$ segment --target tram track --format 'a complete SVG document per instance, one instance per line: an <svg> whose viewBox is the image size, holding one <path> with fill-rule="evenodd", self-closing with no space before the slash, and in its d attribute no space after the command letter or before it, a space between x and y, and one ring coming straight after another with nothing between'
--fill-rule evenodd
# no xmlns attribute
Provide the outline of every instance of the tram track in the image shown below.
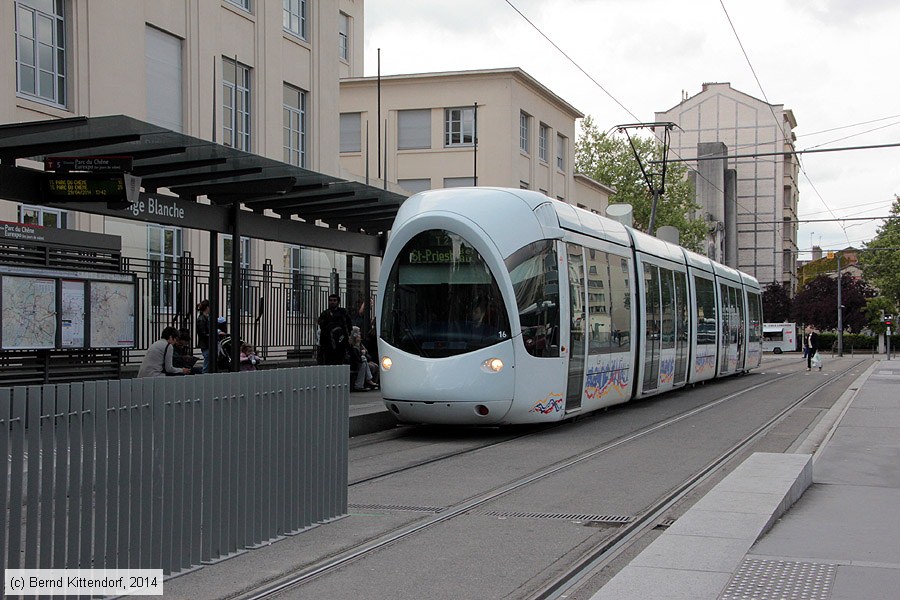
<svg viewBox="0 0 900 600"><path fill-rule="evenodd" d="M305 583L406 538L467 513L487 503L605 453L741 396L756 391L797 375L800 371L791 371L651 424L507 483L469 498L437 513L391 531L287 575L231 597L236 600L261 600L271 598L300 587ZM527 597L532 600L558 598L579 586L659 523L664 513L703 483L722 466L756 441L799 405L828 385L839 379L861 364L862 360L816 385L813 389L792 400L790 404L675 489L652 505L639 516L574 563L572 567ZM390 471L355 480L352 486L506 443L547 431L543 429L446 454Z"/></svg>
<svg viewBox="0 0 900 600"><path fill-rule="evenodd" d="M866 360L860 360L843 370L834 374L794 400L781 411L715 459L677 488L659 500L614 535L595 548L565 572L546 585L537 593L527 596L527 600L554 600L567 596L585 583L595 574L610 563L636 541L659 524L666 512L705 482L710 476L736 456L747 449L779 423L785 417L805 401L829 385L841 379ZM795 374L791 373L772 381L777 381Z"/></svg>
<svg viewBox="0 0 900 600"><path fill-rule="evenodd" d="M347 483L350 487L374 481L446 460L459 457L464 455L516 441L538 434L542 434L553 429L560 427L570 426L572 420L584 417L576 416L570 419L547 425L528 426L528 432L508 436L503 439L452 452L448 452L396 468L383 471L355 479ZM600 411L587 414L585 418L602 418L604 412ZM767 363L776 363L777 361L770 359L762 361L763 366ZM617 409L629 405L616 405Z"/></svg>

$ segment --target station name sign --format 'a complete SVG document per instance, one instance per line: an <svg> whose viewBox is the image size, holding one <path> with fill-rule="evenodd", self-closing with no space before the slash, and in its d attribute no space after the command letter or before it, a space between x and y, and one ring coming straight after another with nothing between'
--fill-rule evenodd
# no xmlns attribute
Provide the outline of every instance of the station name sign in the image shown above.
<svg viewBox="0 0 900 600"><path fill-rule="evenodd" d="M55 157L44 157L44 167L45 171L65 172L114 173L130 172L133 168L133 159L129 156L100 156L70 157L59 156Z"/></svg>

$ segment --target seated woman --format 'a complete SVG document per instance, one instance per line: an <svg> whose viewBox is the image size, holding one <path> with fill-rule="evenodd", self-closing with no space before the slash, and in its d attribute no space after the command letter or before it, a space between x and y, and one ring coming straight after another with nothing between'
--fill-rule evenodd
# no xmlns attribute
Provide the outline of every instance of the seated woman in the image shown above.
<svg viewBox="0 0 900 600"><path fill-rule="evenodd" d="M358 373L351 391L363 391L371 389L378 389L378 384L376 383L377 371L377 365L369 360L368 352L362 342L359 327L353 326L350 335L350 354L351 368L358 366Z"/></svg>

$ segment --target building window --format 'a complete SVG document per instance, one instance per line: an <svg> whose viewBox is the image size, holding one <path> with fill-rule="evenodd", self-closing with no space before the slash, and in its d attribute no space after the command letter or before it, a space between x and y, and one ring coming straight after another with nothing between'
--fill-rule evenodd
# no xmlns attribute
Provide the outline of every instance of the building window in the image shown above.
<svg viewBox="0 0 900 600"><path fill-rule="evenodd" d="M306 167L306 140L307 124L306 93L285 83L283 93L283 140L284 162L295 166Z"/></svg>
<svg viewBox="0 0 900 600"><path fill-rule="evenodd" d="M418 179L399 179L397 183L406 191L413 194L431 189L431 178L420 178Z"/></svg>
<svg viewBox="0 0 900 600"><path fill-rule="evenodd" d="M307 41L307 0L283 0L283 28L303 39Z"/></svg>
<svg viewBox="0 0 900 600"><path fill-rule="evenodd" d="M565 172L566 162L566 139L564 136L557 134L557 144L556 157L557 169Z"/></svg>
<svg viewBox="0 0 900 600"><path fill-rule="evenodd" d="M520 112L520 149L526 153L530 153L530 116L524 112Z"/></svg>
<svg viewBox="0 0 900 600"><path fill-rule="evenodd" d="M180 228L153 225L147 225L148 239L148 259L150 263L151 293L151 302L154 307L165 310L173 310L177 308L179 295L178 282L179 260L182 253L182 233Z"/></svg>
<svg viewBox="0 0 900 600"><path fill-rule="evenodd" d="M356 112L354 113L344 113L340 114L340 152L344 153L361 152L361 113Z"/></svg>
<svg viewBox="0 0 900 600"><path fill-rule="evenodd" d="M474 177L448 177L443 180L443 188L467 187L471 187L475 185Z"/></svg>
<svg viewBox="0 0 900 600"><path fill-rule="evenodd" d="M250 152L250 72L249 68L228 58L223 58L223 145Z"/></svg>
<svg viewBox="0 0 900 600"><path fill-rule="evenodd" d="M251 7L250 0L226 0L230 3L238 7L247 12L251 12Z"/></svg>
<svg viewBox="0 0 900 600"><path fill-rule="evenodd" d="M15 22L17 92L62 106L66 106L66 38L65 3L61 0L18 0L15 4Z"/></svg>
<svg viewBox="0 0 900 600"><path fill-rule="evenodd" d="M348 15L340 12L339 19L339 55L342 60L349 61L350 57L349 46L350 19Z"/></svg>
<svg viewBox="0 0 900 600"><path fill-rule="evenodd" d="M548 151L550 128L545 124L541 122L539 129L539 159L545 163L548 162Z"/></svg>
<svg viewBox="0 0 900 600"><path fill-rule="evenodd" d="M474 145L476 133L475 130L475 107L467 107L465 108L451 108L445 109L444 143L445 147L458 146L469 146Z"/></svg>
<svg viewBox="0 0 900 600"><path fill-rule="evenodd" d="M42 206L20 205L20 222L26 224L65 229L67 226L67 211Z"/></svg>
<svg viewBox="0 0 900 600"><path fill-rule="evenodd" d="M241 288L243 292L241 296L241 309L242 313L250 312L253 308L252 304L253 292L253 283L250 279L250 238L241 236L240 261ZM221 263L223 267L223 281L226 291L226 304L230 307L231 297L231 281L233 264L232 260L233 244L233 236L227 234L222 236L222 250Z"/></svg>
<svg viewBox="0 0 900 600"><path fill-rule="evenodd" d="M398 149L402 150L407 149L416 149L431 148L431 109L423 109L421 110L402 110L398 111Z"/></svg>
<svg viewBox="0 0 900 600"><path fill-rule="evenodd" d="M145 65L146 77L147 121L177 132L183 132L183 90L182 39L148 26L145 30Z"/></svg>
<svg viewBox="0 0 900 600"><path fill-rule="evenodd" d="M301 312L302 306L301 301L303 296L302 291L302 265L301 261L302 251L302 247L292 245L285 248L288 255L288 267L290 275L291 287L290 292L289 311L294 312Z"/></svg>

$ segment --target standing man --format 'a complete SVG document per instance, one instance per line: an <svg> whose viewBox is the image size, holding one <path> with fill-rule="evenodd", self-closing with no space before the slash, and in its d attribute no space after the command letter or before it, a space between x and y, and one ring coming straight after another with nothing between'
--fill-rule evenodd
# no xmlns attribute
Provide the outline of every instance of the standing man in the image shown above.
<svg viewBox="0 0 900 600"><path fill-rule="evenodd" d="M806 334L804 338L807 351L807 371L811 371L814 360L818 353L818 334L812 325L807 325L806 330ZM820 360L816 360L819 371L822 368Z"/></svg>
<svg viewBox="0 0 900 600"><path fill-rule="evenodd" d="M328 298L328 308L322 312L318 319L319 335L319 350L317 359L319 364L330 365L346 364L346 356L349 350L349 337L352 325L351 319L346 309L340 306L340 300L338 294L330 294Z"/></svg>
<svg viewBox="0 0 900 600"><path fill-rule="evenodd" d="M141 364L137 377L155 377L169 375L185 375L190 373L190 368L178 368L173 365L174 350L173 345L178 341L179 331L173 327L165 327L162 332L160 339L150 345Z"/></svg>
<svg viewBox="0 0 900 600"><path fill-rule="evenodd" d="M197 306L198 315L196 321L196 325L197 345L200 349L203 357L203 361L202 373L208 373L210 361L209 351L210 339L210 315L211 307L208 299L203 299Z"/></svg>

